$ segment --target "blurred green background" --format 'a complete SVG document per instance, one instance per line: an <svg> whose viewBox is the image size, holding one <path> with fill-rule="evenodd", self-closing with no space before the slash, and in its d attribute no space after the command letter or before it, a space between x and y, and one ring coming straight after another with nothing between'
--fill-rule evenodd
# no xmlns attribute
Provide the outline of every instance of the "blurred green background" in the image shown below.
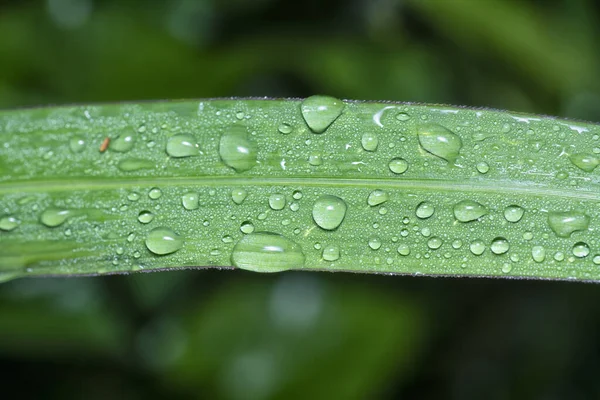
<svg viewBox="0 0 600 400"><path fill-rule="evenodd" d="M0 381L3 392L23 398L116 399L369 399L373 398L468 399L600 399L600 286L560 282L425 278L316 273L255 274L239 271L198 270L97 278L20 280L0 285ZM600 121L600 6L592 0L350 0L293 2L282 0L0 0L0 108L55 104L156 99L249 96L304 97L318 92L344 98L428 102L490 107Z"/></svg>

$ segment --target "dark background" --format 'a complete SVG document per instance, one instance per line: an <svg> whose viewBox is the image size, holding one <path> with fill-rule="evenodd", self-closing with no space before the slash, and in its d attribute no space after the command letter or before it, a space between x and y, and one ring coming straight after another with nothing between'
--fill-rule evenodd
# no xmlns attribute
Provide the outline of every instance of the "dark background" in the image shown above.
<svg viewBox="0 0 600 400"><path fill-rule="evenodd" d="M600 287L594 284L534 281L422 278L316 273L255 274L238 271L204 271L200 270L97 278L20 280L0 285L0 383L3 393L21 398L100 399L202 398L207 399L356 399L379 398L462 399L600 399ZM304 97L318 92L344 98L429 102L491 107L600 121L600 13L594 0L434 0L347 0L343 1L229 0L60 0L32 1L0 0L0 108L53 104L154 99L250 96Z"/></svg>

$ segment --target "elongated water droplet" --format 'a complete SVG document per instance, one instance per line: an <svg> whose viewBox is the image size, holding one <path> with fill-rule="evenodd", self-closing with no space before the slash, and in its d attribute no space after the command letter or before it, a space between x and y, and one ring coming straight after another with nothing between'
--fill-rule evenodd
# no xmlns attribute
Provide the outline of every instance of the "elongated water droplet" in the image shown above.
<svg viewBox="0 0 600 400"><path fill-rule="evenodd" d="M544 261L546 256L546 251L544 247L539 245L537 245L532 247L532 257L534 261L540 263Z"/></svg>
<svg viewBox="0 0 600 400"><path fill-rule="evenodd" d="M72 137L69 142L69 146L71 151L74 153L78 153L82 152L85 148L86 143L83 137L78 136Z"/></svg>
<svg viewBox="0 0 600 400"><path fill-rule="evenodd" d="M146 169L151 169L155 167L155 165L152 161L138 158L129 158L122 160L118 163L118 167L121 171L126 172L131 172Z"/></svg>
<svg viewBox="0 0 600 400"><path fill-rule="evenodd" d="M456 219L461 222L468 222L476 220L487 214L487 210L486 207L479 203L472 200L464 200L454 205L453 212Z"/></svg>
<svg viewBox="0 0 600 400"><path fill-rule="evenodd" d="M592 172L600 163L600 158L592 154L579 153L569 156L570 161L577 167L586 172Z"/></svg>
<svg viewBox="0 0 600 400"><path fill-rule="evenodd" d="M314 133L323 133L341 114L344 108L344 104L341 100L328 96L316 95L306 98L301 105L301 113L306 123Z"/></svg>
<svg viewBox="0 0 600 400"><path fill-rule="evenodd" d="M448 129L440 125L431 123L430 124L426 124L418 126L418 139L422 148L426 151L451 163L455 162L462 148L462 141L460 137Z"/></svg>
<svg viewBox="0 0 600 400"><path fill-rule="evenodd" d="M333 244L331 245L326 245L323 249L322 254L322 258L326 261L335 261L339 259L340 257L340 250L338 246Z"/></svg>
<svg viewBox="0 0 600 400"><path fill-rule="evenodd" d="M398 114L397 113L396 118L399 122L400 121L404 122L410 119L410 117L407 113L403 112L402 112Z"/></svg>
<svg viewBox="0 0 600 400"><path fill-rule="evenodd" d="M254 142L249 139L246 129L243 126L235 125L227 129L221 137L219 145L219 155L224 163L238 172L248 171L256 165L257 161L257 148Z"/></svg>
<svg viewBox="0 0 600 400"><path fill-rule="evenodd" d="M568 211L564 212L549 212L548 217L548 223L553 232L559 237L565 238L570 237L573 232L587 230L590 222L590 217L583 213L575 211Z"/></svg>
<svg viewBox="0 0 600 400"><path fill-rule="evenodd" d="M334 230L341 224L346 215L347 205L341 198L331 195L322 195L315 203L312 211L313 219L318 226L326 230Z"/></svg>
<svg viewBox="0 0 600 400"><path fill-rule="evenodd" d="M133 148L135 141L135 137L131 134L123 134L112 140L111 140L109 148L113 151L118 152L125 152L129 151Z"/></svg>
<svg viewBox="0 0 600 400"><path fill-rule="evenodd" d="M145 241L146 247L153 253L159 255L164 255L174 253L183 247L183 238L169 228L163 227L158 227L150 231Z"/></svg>
<svg viewBox="0 0 600 400"><path fill-rule="evenodd" d="M369 194L367 201L368 205L373 207L384 203L388 201L389 199L389 194L386 192L378 189L373 191Z"/></svg>
<svg viewBox="0 0 600 400"><path fill-rule="evenodd" d="M377 149L379 142L377 135L373 133L364 133L361 139L361 144L364 150L372 152L377 150Z"/></svg>
<svg viewBox="0 0 600 400"><path fill-rule="evenodd" d="M502 237L498 237L494 239L493 240L490 247L490 248L493 253L498 255L506 253L509 249L509 244L507 240Z"/></svg>
<svg viewBox="0 0 600 400"><path fill-rule="evenodd" d="M573 246L572 251L573 255L579 258L583 258L588 256L590 253L590 249L588 245L586 243L582 242L578 242Z"/></svg>
<svg viewBox="0 0 600 400"><path fill-rule="evenodd" d="M480 255L484 252L486 247L482 240L475 240L470 244L469 248L471 252L475 255L479 256Z"/></svg>
<svg viewBox="0 0 600 400"><path fill-rule="evenodd" d="M239 205L243 203L247 196L247 192L245 189L237 188L238 189L233 189L231 195L233 202Z"/></svg>
<svg viewBox="0 0 600 400"><path fill-rule="evenodd" d="M305 262L305 257L301 247L296 243L289 239L279 234L268 232L259 232L246 235L240 239L233 249L231 260L234 266L243 269L258 272L278 272L293 269L298 269L303 267Z"/></svg>
<svg viewBox="0 0 600 400"><path fill-rule="evenodd" d="M435 210L435 208L432 203L431 203L427 201L422 201L424 202L419 203L416 209L416 216L421 219L425 219L429 218L434 214Z"/></svg>
<svg viewBox="0 0 600 400"><path fill-rule="evenodd" d="M274 210L281 210L285 207L286 203L286 200L285 195L281 194L272 194L269 198L269 206Z"/></svg>
<svg viewBox="0 0 600 400"><path fill-rule="evenodd" d="M407 171L408 167L408 162L405 160L401 158L394 158L389 162L388 166L391 172L392 172L396 174L402 174Z"/></svg>
<svg viewBox="0 0 600 400"><path fill-rule="evenodd" d="M168 139L166 147L166 151L169 156L176 158L181 158L185 157L196 156L200 154L199 148L195 138L193 136L186 134L180 134L172 136Z"/></svg>
<svg viewBox="0 0 600 400"><path fill-rule="evenodd" d="M154 217L153 213L147 210L143 210L145 211L141 211L138 216L138 220L140 223L147 224L151 222L154 218Z"/></svg>
<svg viewBox="0 0 600 400"><path fill-rule="evenodd" d="M504 211L504 216L507 221L515 223L521 220L524 214L525 210L521 207L517 205L512 205L507 207L506 207Z"/></svg>
<svg viewBox="0 0 600 400"><path fill-rule="evenodd" d="M56 227L62 224L70 217L74 215L73 211L67 209L49 208L42 213L40 218L40 222L49 227Z"/></svg>
<svg viewBox="0 0 600 400"><path fill-rule="evenodd" d="M19 225L20 221L16 218L13 216L7 215L0 218L0 230L5 231L11 231L15 229Z"/></svg>

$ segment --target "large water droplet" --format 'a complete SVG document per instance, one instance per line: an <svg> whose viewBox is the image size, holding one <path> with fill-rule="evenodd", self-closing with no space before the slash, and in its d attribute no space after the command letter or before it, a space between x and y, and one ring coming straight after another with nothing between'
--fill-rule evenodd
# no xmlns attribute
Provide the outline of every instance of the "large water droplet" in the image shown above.
<svg viewBox="0 0 600 400"><path fill-rule="evenodd" d="M64 223L69 217L73 216L73 211L66 209L48 208L41 214L40 218L40 222L49 227L56 227Z"/></svg>
<svg viewBox="0 0 600 400"><path fill-rule="evenodd" d="M322 133L340 116L344 108L344 104L341 100L328 96L317 95L306 98L301 105L301 111L304 119L311 130L316 133Z"/></svg>
<svg viewBox="0 0 600 400"><path fill-rule="evenodd" d="M340 250L339 246L335 245L331 244L333 245L326 245L323 249L322 254L322 258L326 261L335 261L339 259L340 257Z"/></svg>
<svg viewBox="0 0 600 400"><path fill-rule="evenodd" d="M293 269L303 268L305 257L300 246L291 240L279 234L268 232L258 232L249 234L241 238L235 246L233 250L231 260L234 266L243 269L258 272L278 272Z"/></svg>
<svg viewBox="0 0 600 400"><path fill-rule="evenodd" d="M377 190L372 191L369 195L367 201L368 205L373 207L384 203L388 201L389 197L388 193L382 190L377 189Z"/></svg>
<svg viewBox="0 0 600 400"><path fill-rule="evenodd" d="M532 252L531 250L533 260L536 262L540 263L544 261L546 256L546 251L544 247L539 245L537 245L532 247Z"/></svg>
<svg viewBox="0 0 600 400"><path fill-rule="evenodd" d="M476 220L488 213L486 207L479 203L471 200L464 200L454 205L453 212L456 219L461 222L468 222Z"/></svg>
<svg viewBox="0 0 600 400"><path fill-rule="evenodd" d="M451 163L455 162L462 147L462 141L460 137L446 128L440 125L431 123L418 126L418 139L421 146L426 151Z"/></svg>
<svg viewBox="0 0 600 400"><path fill-rule="evenodd" d="M246 129L243 126L235 125L227 129L227 130L221 137L219 145L219 155L224 163L238 172L248 171L256 165L257 161L257 148L254 142L249 139Z"/></svg>
<svg viewBox="0 0 600 400"><path fill-rule="evenodd" d="M74 153L79 153L83 151L85 147L86 144L84 138L79 136L74 136L76 137L71 138L69 142L69 146L71 151Z"/></svg>
<svg viewBox="0 0 600 400"><path fill-rule="evenodd" d="M565 238L571 236L572 232L587 230L590 222L590 217L586 214L574 211L568 211L564 212L549 212L548 217L548 223L553 232L559 237Z"/></svg>
<svg viewBox="0 0 600 400"><path fill-rule="evenodd" d="M504 216L507 221L515 223L519 221L520 221L524 214L525 210L521 207L517 205L513 205L506 207L504 211Z"/></svg>
<svg viewBox="0 0 600 400"><path fill-rule="evenodd" d="M247 192L245 189L237 188L238 189L233 189L231 195L232 199L235 203L239 205L243 203L247 196Z"/></svg>
<svg viewBox="0 0 600 400"><path fill-rule="evenodd" d="M378 250L382 245L382 243L380 239L376 237L373 237L368 240L368 244L370 248L374 250Z"/></svg>
<svg viewBox="0 0 600 400"><path fill-rule="evenodd" d="M254 232L255 228L251 221L244 221L241 225L240 227L240 231L245 234L249 234Z"/></svg>
<svg viewBox="0 0 600 400"><path fill-rule="evenodd" d="M433 204L427 201L424 201L419 204L418 205L416 209L416 216L421 219L426 219L430 217L434 214L435 210Z"/></svg>
<svg viewBox="0 0 600 400"><path fill-rule="evenodd" d="M13 216L7 215L0 218L0 230L5 231L10 231L14 230L18 226L20 222Z"/></svg>
<svg viewBox="0 0 600 400"><path fill-rule="evenodd" d="M379 142L377 135L373 133L364 133L361 139L361 144L364 150L372 152L376 150L378 146Z"/></svg>
<svg viewBox="0 0 600 400"><path fill-rule="evenodd" d="M162 191L158 188L154 187L149 191L148 195L150 199L155 200L159 199L162 195Z"/></svg>
<svg viewBox="0 0 600 400"><path fill-rule="evenodd" d="M341 198L331 195L322 195L315 203L312 211L313 219L318 226L326 230L334 230L341 224L346 215L347 205Z"/></svg>
<svg viewBox="0 0 600 400"><path fill-rule="evenodd" d="M150 231L145 241L146 247L153 253L159 255L164 255L173 253L182 248L184 242L183 238L170 229L165 227L158 227Z"/></svg>
<svg viewBox="0 0 600 400"><path fill-rule="evenodd" d="M151 222L154 218L154 217L153 213L147 210L143 210L145 211L141 211L138 216L138 220L140 223L147 224Z"/></svg>
<svg viewBox="0 0 600 400"><path fill-rule="evenodd" d="M408 256L410 253L410 247L406 244L402 244L397 248L397 252L401 255L404 256Z"/></svg>
<svg viewBox="0 0 600 400"><path fill-rule="evenodd" d="M470 244L469 248L471 252L475 255L479 256L480 255L484 252L486 247L482 240L475 240Z"/></svg>
<svg viewBox="0 0 600 400"><path fill-rule="evenodd" d="M493 253L498 255L506 253L509 249L509 244L507 240L502 237L498 237L494 239L493 240L490 247L490 248Z"/></svg>
<svg viewBox="0 0 600 400"><path fill-rule="evenodd" d="M391 172L395 173L396 174L403 174L408 168L408 162L405 160L401 158L394 158L389 162L388 166Z"/></svg>
<svg viewBox="0 0 600 400"><path fill-rule="evenodd" d="M435 250L442 246L443 240L438 237L433 237L428 240L427 244L430 249Z"/></svg>
<svg viewBox="0 0 600 400"><path fill-rule="evenodd" d="M118 152L126 152L132 149L134 145L135 141L135 137L131 134L123 134L110 141L110 150Z"/></svg>
<svg viewBox="0 0 600 400"><path fill-rule="evenodd" d="M199 194L190 192L183 195L182 196L182 203L183 207L187 210L195 210L199 208Z"/></svg>
<svg viewBox="0 0 600 400"><path fill-rule="evenodd" d="M574 255L579 258L583 258L588 256L590 253L590 249L588 245L586 243L582 242L576 242L572 249L573 256Z"/></svg>
<svg viewBox="0 0 600 400"><path fill-rule="evenodd" d="M179 134L169 138L167 142L166 149L167 154L172 157L179 158L185 157L196 156L200 154L197 142L193 136L186 134Z"/></svg>
<svg viewBox="0 0 600 400"><path fill-rule="evenodd" d="M279 194L272 194L269 198L269 206L274 210L281 210L285 207L286 203L286 200L285 195L281 194L277 193Z"/></svg>
<svg viewBox="0 0 600 400"><path fill-rule="evenodd" d="M580 153L569 156L570 161L577 167L586 172L592 172L600 163L600 158L591 154Z"/></svg>

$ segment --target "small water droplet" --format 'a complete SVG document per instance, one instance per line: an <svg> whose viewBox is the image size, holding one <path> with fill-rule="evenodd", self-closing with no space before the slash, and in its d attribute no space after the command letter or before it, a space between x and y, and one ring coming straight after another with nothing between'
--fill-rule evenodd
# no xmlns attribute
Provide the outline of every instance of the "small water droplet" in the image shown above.
<svg viewBox="0 0 600 400"><path fill-rule="evenodd" d="M17 228L20 223L20 221L13 216L9 215L6 215L1 218L0 219L0 230L5 231L11 231Z"/></svg>
<svg viewBox="0 0 600 400"><path fill-rule="evenodd" d="M475 255L479 256L480 255L484 252L486 247L483 241L479 240L475 240L470 244L469 248L471 252Z"/></svg>
<svg viewBox="0 0 600 400"><path fill-rule="evenodd" d="M507 221L515 223L520 221L522 219L525 210L521 207L517 205L509 205L511 206L506 207L504 211L504 216Z"/></svg>
<svg viewBox="0 0 600 400"><path fill-rule="evenodd" d="M73 216L73 212L71 210L54 208L49 208L44 211L41 215L40 220L41 223L49 227L56 227L64 223L69 217Z"/></svg>
<svg viewBox="0 0 600 400"><path fill-rule="evenodd" d="M333 244L331 245L327 245L323 247L322 256L322 258L326 261L335 261L339 259L340 257L340 250L338 246Z"/></svg>
<svg viewBox="0 0 600 400"><path fill-rule="evenodd" d="M468 222L476 220L487 214L487 210L485 206L475 201L471 200L463 200L456 204L453 208L453 212L456 219L461 222Z"/></svg>
<svg viewBox="0 0 600 400"><path fill-rule="evenodd" d="M463 243L460 239L457 239L452 242L452 247L455 249L460 249L462 247Z"/></svg>
<svg viewBox="0 0 600 400"><path fill-rule="evenodd" d="M405 113L406 112L402 112L396 115L396 119L403 122L409 120L410 118L409 114Z"/></svg>
<svg viewBox="0 0 600 400"><path fill-rule="evenodd" d="M274 210L281 210L285 207L286 203L286 200L285 195L281 194L272 194L269 198L269 206Z"/></svg>
<svg viewBox="0 0 600 400"><path fill-rule="evenodd" d="M524 232L522 236L524 240L530 241L533 237L533 233L529 231L525 231L527 232Z"/></svg>
<svg viewBox="0 0 600 400"><path fill-rule="evenodd" d="M153 253L159 255L164 255L174 253L183 247L183 238L170 229L165 227L159 227L151 230L148 235L145 241L146 247Z"/></svg>
<svg viewBox="0 0 600 400"><path fill-rule="evenodd" d="M382 190L377 189L377 190L372 191L369 195L367 201L368 205L373 207L384 203L388 201L389 197L388 193Z"/></svg>
<svg viewBox="0 0 600 400"><path fill-rule="evenodd" d="M410 247L406 244L402 244L397 248L397 252L401 255L404 256L408 256L410 253Z"/></svg>
<svg viewBox="0 0 600 400"><path fill-rule="evenodd" d="M394 158L389 162L388 166L391 172L392 172L396 174L402 174L407 171L408 167L408 162L405 160L401 158Z"/></svg>
<svg viewBox="0 0 600 400"><path fill-rule="evenodd" d="M116 138L111 140L109 148L113 151L118 152L126 152L131 150L134 146L135 141L135 137L131 134L122 134Z"/></svg>
<svg viewBox="0 0 600 400"><path fill-rule="evenodd" d="M599 265L600 265L600 255L595 255L592 260L594 264Z"/></svg>
<svg viewBox="0 0 600 400"><path fill-rule="evenodd" d="M231 258L233 265L242 269L258 272L278 272L293 269L298 269L304 267L305 257L301 247L296 243L289 239L279 234L268 232L258 232L243 236L234 247Z"/></svg>
<svg viewBox="0 0 600 400"><path fill-rule="evenodd" d="M341 100L328 96L316 95L306 98L301 105L301 113L306 123L314 133L323 133L341 114L344 108L344 104Z"/></svg>
<svg viewBox="0 0 600 400"><path fill-rule="evenodd" d="M510 273L512 270L512 265L508 263L504 263L502 267L502 272L505 273Z"/></svg>
<svg viewBox="0 0 600 400"><path fill-rule="evenodd" d="M368 244L370 248L374 250L378 250L381 246L382 244L379 238L375 237L373 237L369 239Z"/></svg>
<svg viewBox="0 0 600 400"><path fill-rule="evenodd" d="M548 217L548 223L553 232L559 237L565 238L570 237L573 232L587 230L590 222L590 217L586 214L574 211L568 211L564 212L549 212Z"/></svg>
<svg viewBox="0 0 600 400"><path fill-rule="evenodd" d="M140 212L138 216L138 220L140 223L147 224L151 222L154 218L154 217L153 213L147 210L144 210Z"/></svg>
<svg viewBox="0 0 600 400"><path fill-rule="evenodd" d="M590 253L590 249L588 245L586 243L582 242L578 242L573 246L572 251L573 255L579 258L583 258L588 256Z"/></svg>
<svg viewBox="0 0 600 400"><path fill-rule="evenodd" d="M323 229L328 230L333 230L340 226L345 217L347 209L346 203L340 198L332 195L323 195L317 199L313 207L312 214L314 220L317 225Z"/></svg>
<svg viewBox="0 0 600 400"><path fill-rule="evenodd" d="M278 130L281 133L286 135L291 133L293 129L292 126L286 123L283 123L279 125Z"/></svg>
<svg viewBox="0 0 600 400"><path fill-rule="evenodd" d="M199 148L195 138L193 136L186 134L180 134L172 136L168 139L166 147L166 151L169 156L176 158L181 158L185 157L196 156L200 154Z"/></svg>
<svg viewBox="0 0 600 400"><path fill-rule="evenodd" d="M477 171L481 173L481 174L485 174L488 172L490 167L489 166L486 162L479 162L476 166Z"/></svg>
<svg viewBox="0 0 600 400"><path fill-rule="evenodd" d="M433 204L427 201L422 201L424 202L419 203L416 209L416 216L421 219L425 219L429 218L434 214L435 210Z"/></svg>
<svg viewBox="0 0 600 400"><path fill-rule="evenodd" d="M418 126L418 139L421 146L424 150L451 163L455 162L462 147L462 141L460 137L448 129L440 125L431 123L430 124L426 124Z"/></svg>
<svg viewBox="0 0 600 400"><path fill-rule="evenodd" d="M256 165L257 161L257 148L254 142L249 139L246 130L243 126L235 125L227 129L227 130L221 137L219 145L219 154L222 161L228 166L239 172L248 171Z"/></svg>
<svg viewBox="0 0 600 400"><path fill-rule="evenodd" d="M245 189L237 188L238 189L233 189L231 195L233 202L239 205L243 203L247 196L247 192Z"/></svg>
<svg viewBox="0 0 600 400"><path fill-rule="evenodd" d="M128 200L134 202L139 200L140 196L139 194L135 192L132 192L127 195Z"/></svg>
<svg viewBox="0 0 600 400"><path fill-rule="evenodd" d="M79 153L83 151L85 149L86 143L83 137L77 136L71 138L69 142L69 146L70 150L74 153Z"/></svg>
<svg viewBox="0 0 600 400"><path fill-rule="evenodd" d="M580 153L576 154L572 154L569 158L572 163L577 167L586 172L592 172L600 163L600 158L591 154Z"/></svg>
<svg viewBox="0 0 600 400"><path fill-rule="evenodd" d="M222 242L225 243L231 243L233 242L233 238L229 235L226 235L222 237Z"/></svg>
<svg viewBox="0 0 600 400"><path fill-rule="evenodd" d="M249 234L254 232L255 228L251 221L243 221L240 227L240 231L245 234Z"/></svg>
<svg viewBox="0 0 600 400"><path fill-rule="evenodd" d="M129 158L119 161L117 166L121 171L126 172L131 172L146 169L151 169L155 167L155 165L152 161L144 159L138 158Z"/></svg>
<svg viewBox="0 0 600 400"><path fill-rule="evenodd" d="M493 253L498 255L506 253L509 249L509 244L507 240L505 238L501 237L496 237L492 242L490 248Z"/></svg>
<svg viewBox="0 0 600 400"><path fill-rule="evenodd" d="M378 146L379 142L377 135L373 133L364 133L362 136L361 140L361 144L364 150L372 152L376 151Z"/></svg>
<svg viewBox="0 0 600 400"><path fill-rule="evenodd" d="M303 196L302 192L298 190L295 190L292 195L293 199L298 200L300 200Z"/></svg>
<svg viewBox="0 0 600 400"><path fill-rule="evenodd" d="M319 166L323 164L323 159L321 155L317 153L313 153L309 155L308 161L310 165L315 166Z"/></svg>
<svg viewBox="0 0 600 400"><path fill-rule="evenodd" d="M190 192L183 195L182 196L182 203L183 207L187 210L195 210L199 208L199 194Z"/></svg>
<svg viewBox="0 0 600 400"><path fill-rule="evenodd" d="M532 252L531 250L533 260L536 262L540 263L544 261L546 256L546 251L544 247L540 245L537 245L532 247Z"/></svg>
<svg viewBox="0 0 600 400"><path fill-rule="evenodd" d="M559 251L554 254L554 259L559 262L564 260L565 256L563 252Z"/></svg>
<svg viewBox="0 0 600 400"><path fill-rule="evenodd" d="M430 249L435 250L439 248L440 248L443 243L443 241L438 237L433 237L428 240L427 244Z"/></svg>
<svg viewBox="0 0 600 400"><path fill-rule="evenodd" d="M158 188L154 187L149 191L148 196L150 199L155 200L159 199L162 195L162 191Z"/></svg>

